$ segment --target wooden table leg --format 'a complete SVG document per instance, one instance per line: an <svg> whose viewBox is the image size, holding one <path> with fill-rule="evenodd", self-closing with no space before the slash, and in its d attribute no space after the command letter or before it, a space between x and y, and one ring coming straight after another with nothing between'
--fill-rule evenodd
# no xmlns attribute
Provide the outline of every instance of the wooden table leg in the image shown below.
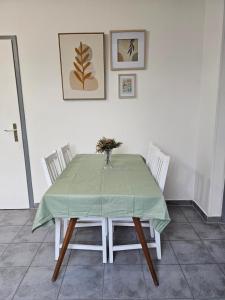
<svg viewBox="0 0 225 300"><path fill-rule="evenodd" d="M79 219L75 218L71 218L68 225L65 237L63 241L62 247L60 252L59 257L56 264L52 278L53 283L57 279L60 269L62 263L67 249L69 243L74 229L77 221Z"/></svg>
<svg viewBox="0 0 225 300"><path fill-rule="evenodd" d="M147 263L153 279L155 285L158 286L159 284L158 280L153 264L149 251L144 234L142 226L140 220L140 218L133 217L133 221L135 226L135 229L142 247Z"/></svg>

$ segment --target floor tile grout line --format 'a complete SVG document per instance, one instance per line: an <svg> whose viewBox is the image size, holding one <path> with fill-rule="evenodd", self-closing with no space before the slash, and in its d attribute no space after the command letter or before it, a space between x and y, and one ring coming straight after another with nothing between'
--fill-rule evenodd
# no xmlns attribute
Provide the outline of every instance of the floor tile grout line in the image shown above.
<svg viewBox="0 0 225 300"><path fill-rule="evenodd" d="M200 241L198 240L205 241L225 241L225 237L224 239L214 239L210 238L206 239L198 238L200 239L168 239L164 240L166 239L162 240L165 242L170 241Z"/></svg>
<svg viewBox="0 0 225 300"><path fill-rule="evenodd" d="M214 262L210 263L173 263L160 263L154 262L154 266L167 266L188 265L192 266L199 265L225 265L225 261L224 263L218 263ZM8 266L0 267L0 269L15 268L25 268L29 267L34 268L52 268L55 266L34 266L30 265L32 266ZM82 264L77 265L63 265L62 268L65 267L74 267L72 268L79 267L91 267L102 266L99 264L88 265L86 264ZM114 264L112 265L119 266L141 266L148 266L145 264Z"/></svg>
<svg viewBox="0 0 225 300"><path fill-rule="evenodd" d="M28 272L29 268L30 270L31 264L32 264L35 257L36 257L37 253L39 250L42 244L41 242L39 246L36 251L36 252L33 257L28 267L27 268L26 273L25 271L24 275L18 285L16 289L14 294L13 295L12 300L13 300L15 296L21 285L21 284L23 281L25 277Z"/></svg>
<svg viewBox="0 0 225 300"><path fill-rule="evenodd" d="M188 241L205 240L225 240L225 235L224 233L224 238L202 238L196 230L192 224L193 223L203 224L200 222L195 222L187 223L183 223L179 222L179 223L174 222L174 223L171 224L176 224L180 225L181 224L186 225L184 224L188 225L187 224L191 225L191 227L195 233L197 235L198 239L187 239L189 240L183 239L162 239L162 241ZM208 225L209 224L203 223L204 224Z"/></svg>
<svg viewBox="0 0 225 300"><path fill-rule="evenodd" d="M68 265L68 261L66 265L61 267L61 271L64 266L65 268L64 273L63 273L61 282L56 298L56 300L58 300L59 296L60 296L60 292L62 287L65 275L67 270ZM71 254L72 253L70 253L69 258ZM69 262L69 259L68 260Z"/></svg>
<svg viewBox="0 0 225 300"><path fill-rule="evenodd" d="M218 264L214 258L209 251L206 245L204 244L204 240L202 240L201 238L198 240L194 240L200 242L201 242L201 243L207 251L213 262L207 263L210 264ZM181 265L195 265L195 263L181 263ZM188 242L190 241L180 240L180 242ZM206 264L204 263L199 263L202 264ZM213 241L215 240L210 240ZM171 245L173 248L172 244ZM176 240L175 242L177 242Z"/></svg>
<svg viewBox="0 0 225 300"><path fill-rule="evenodd" d="M172 251L172 252L174 255L176 259L177 263L176 265L179 265L180 264L178 259L177 255L176 255L172 245L171 241L168 241L170 247Z"/></svg>
<svg viewBox="0 0 225 300"><path fill-rule="evenodd" d="M192 205L193 210L197 213L203 222L205 222L204 218L202 216L198 210L193 206ZM191 219L190 221L192 222Z"/></svg>
<svg viewBox="0 0 225 300"><path fill-rule="evenodd" d="M46 238L47 235L50 230L50 228L48 229L43 237L44 238L40 241L25 241L27 242L19 241L13 242L13 241L16 237L22 230L25 226L28 227L32 225L27 225L23 224L25 225L18 226L21 227L19 231L17 232L16 233L14 237L8 242L4 243L0 243L1 244L10 244L25 243L43 243L45 238ZM15 225L15 227L19 227L17 226ZM12 226L14 226L13 224Z"/></svg>
<svg viewBox="0 0 225 300"><path fill-rule="evenodd" d="M9 224L5 223L7 224L2 224L1 222L0 227L3 226L22 226L26 225L26 224L30 219L31 216L29 215L25 221L21 224ZM12 216L10 216L10 212L12 211L16 211L17 213L18 209L13 209L15 210L9 210L4 213L6 213L6 217L12 218ZM4 211L4 209L1 209L0 212ZM29 211L30 214L30 209L28 209L26 210ZM8 217L7 215L8 213Z"/></svg>
<svg viewBox="0 0 225 300"><path fill-rule="evenodd" d="M218 266L220 270L223 274L225 277L225 269L223 270L221 266L221 263L218 263Z"/></svg>
<svg viewBox="0 0 225 300"><path fill-rule="evenodd" d="M13 300L21 284L29 269L29 265L28 267L23 267L26 268L27 268L24 274L24 277L23 275L19 283L18 284L18 285L15 290L15 291L10 299ZM15 267L18 268L23 268L21 267Z"/></svg>
<svg viewBox="0 0 225 300"><path fill-rule="evenodd" d="M44 243L45 242L40 242L40 248L39 246L38 250L32 260L30 267L43 267L43 266L32 266L33 261L34 261L37 256L39 251L43 245ZM48 267L49 266L45 266L44 267ZM47 243L46 242L46 244L47 244Z"/></svg>
<svg viewBox="0 0 225 300"><path fill-rule="evenodd" d="M217 300L217 299L219 300L223 300L223 298L217 297L210 297L210 300ZM202 299L206 299L205 297L203 298L200 296L201 297L197 296L198 297L193 296L193 299L198 299L198 300ZM183 264L181 264L180 267L185 278L187 280L182 268L182 266L187 266ZM197 266L202 265L210 265L208 264L189 264L193 266L199 265ZM192 294L192 289L191 292ZM215 265L214 263L213 265ZM224 275L225 277L225 274ZM189 284L188 285L189 287Z"/></svg>
<svg viewBox="0 0 225 300"><path fill-rule="evenodd" d="M185 280L191 293L193 300L194 298L194 296L192 290L186 277L182 269L181 264L180 264L177 256L173 248L171 242L170 245L174 254L176 258L180 269L182 274L183 274Z"/></svg>
<svg viewBox="0 0 225 300"><path fill-rule="evenodd" d="M105 262L103 265L103 271L102 286L101 299L105 298L104 297L104 291L105 277L105 271L106 265L108 262L108 260L106 264Z"/></svg>
<svg viewBox="0 0 225 300"><path fill-rule="evenodd" d="M63 283L67 268L69 265L69 261L72 254L72 250L68 249L66 250L69 251L69 256L67 261L66 264L61 266L61 268L65 267L65 270L62 276L62 279L59 289L56 299L57 300L59 298L61 289ZM74 231L74 236L76 233L76 231ZM42 242L45 243L47 242ZM54 242L53 243L54 245Z"/></svg>
<svg viewBox="0 0 225 300"><path fill-rule="evenodd" d="M185 220L189 223L189 221L183 211L181 207L180 210Z"/></svg>
<svg viewBox="0 0 225 300"><path fill-rule="evenodd" d="M192 223L198 223L202 224L199 222L195 222L191 221L193 222L189 222L191 225L194 231L199 238L199 240L202 244L203 245L204 245L207 250L207 251L212 258L214 262L215 260L212 256L208 249L204 243L204 240L211 240L209 239L202 239L201 237L192 224ZM188 282L187 278L186 277L182 268L182 265L195 265L197 264L180 264L179 261L178 262L180 267L181 271L182 272L185 279L186 280L192 295L193 295L193 299L197 299L193 294ZM225 274L220 267L219 265L218 267L219 269L224 276L225 276ZM176 257L177 257L172 245L172 243L171 242L171 246L174 253ZM216 265L220 264L216 262L214 263L207 263L210 264ZM197 265L206 265L206 263L198 264ZM208 224L204 221L203 219L203 224ZM222 239L217 239L220 240ZM178 261L178 257L177 259Z"/></svg>
<svg viewBox="0 0 225 300"><path fill-rule="evenodd" d="M180 208L180 210L187 221L189 223L200 223L202 222L206 224L210 224L210 222L209 223L205 221L203 217L197 209L192 205L167 205L167 207L175 207ZM185 215L185 214L182 209L182 208L186 208L185 207L193 208L191 209L198 214L201 220L201 222L197 220L197 221L189 219L189 217ZM217 223L213 222L211 224L220 224L222 223Z"/></svg>
<svg viewBox="0 0 225 300"><path fill-rule="evenodd" d="M6 243L7 246L5 248L1 254L0 257L1 258L6 251L10 245L10 243Z"/></svg>
<svg viewBox="0 0 225 300"><path fill-rule="evenodd" d="M22 230L23 226L20 226L19 227L21 227L20 230L18 230L15 234L10 240L10 241L3 243L0 244L8 244L12 243L12 240L18 235L16 234L20 234L18 233ZM15 226L13 224L14 227L18 227L19 226ZM4 226L2 227L6 227L8 226Z"/></svg>
<svg viewBox="0 0 225 300"><path fill-rule="evenodd" d="M200 238L201 243L203 244L207 251L210 256L215 263L217 264L217 261L216 260L212 255L209 250L207 246L204 242L206 240L203 240ZM213 241L215 240L210 240ZM210 241L209 239L208 241Z"/></svg>
<svg viewBox="0 0 225 300"><path fill-rule="evenodd" d="M202 220L202 222L188 220L187 218L189 225L190 224L195 233L198 237L201 242L203 243L204 240L212 240L210 239L202 239L198 232L196 230L193 225L193 223L198 223L203 224L201 223L208 225L202 217L200 213L194 208L196 207L191 206L196 213L198 213ZM225 230L221 224L218 224L219 226L223 228L224 232ZM170 240L169 238L169 241L180 241L178 240ZM214 240L224 240L222 239L211 239ZM182 209L180 210L183 212ZM184 217L188 218L186 216ZM178 223L181 224L181 223L182 222ZM225 236L224 239L225 241ZM180 207L182 208L182 206ZM185 224L184 222L183 224Z"/></svg>
<svg viewBox="0 0 225 300"><path fill-rule="evenodd" d="M11 242L12 240L10 242L6 243L0 243L2 245L7 245L1 254L0 257L1 258L2 256L6 251L9 247L10 245L15 244L25 244L30 242L23 243L25 242L17 242L15 243ZM22 230L22 227L26 225L26 223L22 224L24 225L10 225L8 226L13 226L17 227L20 226L21 228L16 234L15 237L12 238L13 240L20 231L21 230ZM32 242L38 244L42 242ZM26 266L18 266L21 267L28 267ZM2 267L2 268L6 268L4 267ZM36 254L35 255L36 257ZM1 266L0 267L1 269Z"/></svg>
<svg viewBox="0 0 225 300"><path fill-rule="evenodd" d="M201 241L208 240L225 240L225 231L224 234L224 239L218 238L219 239L206 238L202 238L195 228L192 223L200 223L198 222L193 222L191 223L190 223L194 231ZM207 225L209 224L206 223L202 223ZM201 222L200 224L202 224Z"/></svg>
<svg viewBox="0 0 225 300"><path fill-rule="evenodd" d="M144 282L146 294L148 300L151 300L151 298L149 298L147 284L144 272L145 266L143 263L141 266ZM154 263L154 267L155 269L155 265ZM158 273L157 276L158 278Z"/></svg>
<svg viewBox="0 0 225 300"><path fill-rule="evenodd" d="M64 271L61 283L59 289L56 299L57 300L59 299L60 293L62 287L66 272L68 267L72 267L73 268L79 266L88 267L99 266L99 264L97 265L80 265L72 266L68 265L68 261L67 264L64 266L62 267L65 267L65 271ZM107 264L103 264L103 277L102 275L103 279L102 279L104 282L104 275L105 265ZM104 284L102 284L102 295L101 298L100 296L101 300L103 300L103 288ZM78 298L81 299L87 299L85 298ZM70 254L71 256L71 253ZM68 260L69 262L69 259Z"/></svg>
<svg viewBox="0 0 225 300"><path fill-rule="evenodd" d="M26 223L24 224L9 224L5 223L7 224L0 224L0 228L3 227L19 227L30 226L32 225L26 225Z"/></svg>
<svg viewBox="0 0 225 300"><path fill-rule="evenodd" d="M27 268L26 272L25 272L23 277L22 275L22 278L17 287L13 295L12 300L13 300L22 283L32 264L37 254L43 243L44 238L45 238L48 232L47 230L47 232L42 241L42 242L39 242L40 244L36 251L36 252L33 257L28 267ZM25 226L22 226L20 230L18 231L16 235L19 234L20 231L22 231L22 228L27 225L23 225ZM13 244L15 243L10 243Z"/></svg>
<svg viewBox="0 0 225 300"><path fill-rule="evenodd" d="M31 261L31 263L32 263L36 256L39 250L43 243L41 242L37 242L35 243L17 243L20 244L39 244L39 246L37 248L36 252L34 251L35 254L34 255ZM0 270L1 268L16 267L29 267L32 265L22 265L12 266L14 265L8 266L1 266L0 264ZM15 244L9 244L9 246L13 245ZM1 255L0 257L1 259ZM8 247L7 248L8 250Z"/></svg>

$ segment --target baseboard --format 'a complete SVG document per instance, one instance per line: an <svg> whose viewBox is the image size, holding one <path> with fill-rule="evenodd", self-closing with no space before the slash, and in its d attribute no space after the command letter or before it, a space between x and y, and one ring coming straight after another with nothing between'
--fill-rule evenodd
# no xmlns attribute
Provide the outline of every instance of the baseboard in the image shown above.
<svg viewBox="0 0 225 300"><path fill-rule="evenodd" d="M212 217L208 217L205 213L198 205L195 201L191 200L166 200L166 202L168 205L183 206L191 206L195 208L202 217L205 222L210 223L221 223L222 221L221 217L216 217L218 216Z"/></svg>
<svg viewBox="0 0 225 300"><path fill-rule="evenodd" d="M166 202L168 205L183 206L192 206L192 202L194 201L190 200L166 200Z"/></svg>

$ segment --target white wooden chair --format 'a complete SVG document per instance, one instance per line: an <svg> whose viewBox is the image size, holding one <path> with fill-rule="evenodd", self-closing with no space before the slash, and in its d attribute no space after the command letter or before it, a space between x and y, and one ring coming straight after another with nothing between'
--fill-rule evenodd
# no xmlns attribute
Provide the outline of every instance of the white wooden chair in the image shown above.
<svg viewBox="0 0 225 300"><path fill-rule="evenodd" d="M157 153L161 150L158 147L151 142L150 141L148 151L147 153L146 162L152 174L154 174L155 173L155 169L157 157Z"/></svg>
<svg viewBox="0 0 225 300"><path fill-rule="evenodd" d="M62 171L62 167L60 163L59 157L57 151L54 151L53 153L46 157L42 158L42 163L44 170L45 175L47 183L49 187L53 184Z"/></svg>
<svg viewBox="0 0 225 300"><path fill-rule="evenodd" d="M149 151L146 162L162 192L163 192L167 173L169 164L170 157L161 152L159 148L150 143ZM134 226L131 218L108 218L109 242L109 263L113 263L113 251L119 251L135 249L141 249L141 244L113 245L113 234L115 226ZM147 243L149 248L156 248L157 259L161 259L161 248L160 233L155 230L152 225L150 220L142 220L142 227L150 227L150 236L155 238L153 242Z"/></svg>
<svg viewBox="0 0 225 300"><path fill-rule="evenodd" d="M64 146L60 148L60 154L62 155L60 155L62 159L61 158L62 162L63 163L61 163L63 167L63 168L67 168L65 167L69 164L73 157L71 149L69 144L68 144L64 145Z"/></svg>
<svg viewBox="0 0 225 300"><path fill-rule="evenodd" d="M153 177L154 177L162 192L164 191L164 188L166 180L169 164L170 158L169 156L160 151L158 151L156 155L156 157L153 170Z"/></svg>
<svg viewBox="0 0 225 300"><path fill-rule="evenodd" d="M101 226L102 234L102 245L79 244L73 243L68 245L68 249L96 250L102 251L103 257L103 263L107 263L107 245L106 241L107 235L107 222L106 218L101 217L97 218L93 217L93 218L90 217L86 218L80 218L77 224L76 223L76 228L83 227L92 227ZM48 156L43 158L42 161L46 179L49 187L53 184L62 171L62 168L57 151L56 151ZM56 218L55 221L55 260L57 260L59 256L59 252L62 245L62 239L66 232L68 219L64 218L63 220L61 218ZM63 222L63 235L61 228L62 220Z"/></svg>

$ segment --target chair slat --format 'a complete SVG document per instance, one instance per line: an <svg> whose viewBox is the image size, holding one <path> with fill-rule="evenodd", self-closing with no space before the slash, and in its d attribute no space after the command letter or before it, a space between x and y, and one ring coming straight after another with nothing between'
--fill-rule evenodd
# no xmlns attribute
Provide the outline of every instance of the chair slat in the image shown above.
<svg viewBox="0 0 225 300"><path fill-rule="evenodd" d="M163 192L167 175L169 165L170 157L162 152L160 150L157 154L156 165L156 173L154 174L153 175L161 190Z"/></svg>
<svg viewBox="0 0 225 300"><path fill-rule="evenodd" d="M69 164L73 157L70 146L69 144L64 145L66 146L61 147L61 155L63 159L63 163L62 163L64 166L65 167Z"/></svg>
<svg viewBox="0 0 225 300"><path fill-rule="evenodd" d="M43 158L44 167L45 171L46 178L49 185L49 186L54 183L58 176L61 174L62 170L57 152L58 151L54 151L53 153L48 156Z"/></svg>

